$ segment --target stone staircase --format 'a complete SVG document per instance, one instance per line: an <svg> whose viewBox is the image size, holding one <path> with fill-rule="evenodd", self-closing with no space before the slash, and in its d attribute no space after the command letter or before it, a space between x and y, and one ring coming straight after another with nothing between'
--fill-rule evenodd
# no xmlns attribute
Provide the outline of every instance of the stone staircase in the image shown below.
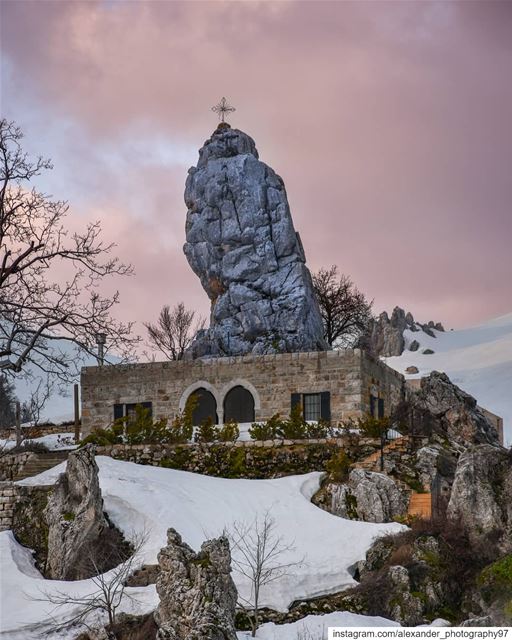
<svg viewBox="0 0 512 640"><path fill-rule="evenodd" d="M352 465L352 468L357 468L375 472L381 472L380 466L381 456L381 452L380 449L361 461L357 462ZM398 452L405 453L408 448L409 439L407 436L403 436L392 441L383 447L384 459L390 452Z"/></svg>
<svg viewBox="0 0 512 640"><path fill-rule="evenodd" d="M400 479L393 477L393 481L406 493L410 495L408 511L408 515L428 519L432 516L431 493L420 493L412 490L410 486ZM379 450L362 460L351 465L351 468L363 469L368 471L387 474L385 470L381 472L381 451ZM408 451L409 439L407 436L402 436L385 445L383 450L384 458L391 453L404 453Z"/></svg>
<svg viewBox="0 0 512 640"><path fill-rule="evenodd" d="M428 519L432 518L432 508L431 499L432 501L431 493L422 493L412 492L408 509L408 515Z"/></svg>
<svg viewBox="0 0 512 640"><path fill-rule="evenodd" d="M14 479L16 481L37 475L67 460L69 451L51 451L53 452L33 454Z"/></svg>

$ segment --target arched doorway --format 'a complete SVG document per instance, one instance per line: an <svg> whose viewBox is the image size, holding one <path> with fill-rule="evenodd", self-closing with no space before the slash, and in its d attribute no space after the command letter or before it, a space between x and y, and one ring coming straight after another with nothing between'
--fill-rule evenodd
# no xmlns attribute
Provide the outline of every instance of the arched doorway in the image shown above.
<svg viewBox="0 0 512 640"><path fill-rule="evenodd" d="M230 389L226 395L224 401L224 422L231 420L241 423L252 423L255 419L255 407L254 398L250 391L239 385Z"/></svg>
<svg viewBox="0 0 512 640"><path fill-rule="evenodd" d="M198 388L190 394L196 401L196 405L193 412L193 426L199 426L206 420L211 418L214 424L218 424L217 407L217 403L213 394L205 388Z"/></svg>

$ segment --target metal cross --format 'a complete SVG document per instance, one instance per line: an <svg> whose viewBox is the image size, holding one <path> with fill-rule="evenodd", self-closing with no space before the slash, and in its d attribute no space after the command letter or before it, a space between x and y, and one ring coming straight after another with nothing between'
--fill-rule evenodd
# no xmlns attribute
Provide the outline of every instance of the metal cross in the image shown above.
<svg viewBox="0 0 512 640"><path fill-rule="evenodd" d="M222 97L221 101L216 105L212 107L212 111L216 112L219 116L222 123L224 123L226 114L230 113L235 111L236 109L227 102L225 97Z"/></svg>

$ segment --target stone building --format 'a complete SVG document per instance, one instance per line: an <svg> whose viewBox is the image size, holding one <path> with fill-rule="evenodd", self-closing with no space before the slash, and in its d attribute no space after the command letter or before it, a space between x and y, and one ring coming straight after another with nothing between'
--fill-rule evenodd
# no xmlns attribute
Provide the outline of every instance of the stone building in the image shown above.
<svg viewBox="0 0 512 640"><path fill-rule="evenodd" d="M107 427L116 417L130 414L138 403L150 408L154 417L172 418L183 408L189 396L194 393L198 400L193 421L198 424L210 416L217 424L232 419L240 423L266 420L276 413L287 416L295 403L300 403L306 420L330 420L333 424L348 418L372 414L376 416L389 415L391 408L402 398L403 376L358 348L337 351L308 352L201 359L83 368L81 378L82 404L82 427L85 435L95 428Z"/></svg>

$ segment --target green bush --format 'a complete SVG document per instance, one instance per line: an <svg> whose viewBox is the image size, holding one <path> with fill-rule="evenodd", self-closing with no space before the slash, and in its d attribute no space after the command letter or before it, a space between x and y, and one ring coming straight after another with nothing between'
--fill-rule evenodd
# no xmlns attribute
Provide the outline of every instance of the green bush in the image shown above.
<svg viewBox="0 0 512 640"><path fill-rule="evenodd" d="M325 466L327 472L328 472L331 479L336 482L341 482L347 479L351 467L352 461L344 449L339 449L327 462Z"/></svg>
<svg viewBox="0 0 512 640"><path fill-rule="evenodd" d="M281 436L278 436L283 422L279 414L275 414L267 421L263 423L253 423L249 430L250 437L254 440L271 440Z"/></svg>
<svg viewBox="0 0 512 640"><path fill-rule="evenodd" d="M220 428L218 433L218 437L221 442L235 442L238 438L240 433L238 423L233 420L229 420L223 424Z"/></svg>
<svg viewBox="0 0 512 640"><path fill-rule="evenodd" d="M389 417L377 418L371 416L367 416L364 418L357 419L357 427L360 433L364 437L375 438L379 438L389 430L391 425L390 419Z"/></svg>
<svg viewBox="0 0 512 640"><path fill-rule="evenodd" d="M211 415L202 422L202 423L197 429L194 435L195 442L203 443L212 442L218 440L219 432L219 428L214 424Z"/></svg>
<svg viewBox="0 0 512 640"><path fill-rule="evenodd" d="M186 443L191 440L193 433L193 413L197 403L197 400L192 393L187 400L184 410L178 413L172 422L169 428L169 438L168 442L173 444Z"/></svg>

